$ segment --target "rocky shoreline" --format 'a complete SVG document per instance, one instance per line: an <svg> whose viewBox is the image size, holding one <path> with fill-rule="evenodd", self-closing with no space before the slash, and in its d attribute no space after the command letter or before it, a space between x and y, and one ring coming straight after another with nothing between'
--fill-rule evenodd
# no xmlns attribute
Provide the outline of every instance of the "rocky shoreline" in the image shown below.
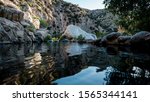
<svg viewBox="0 0 150 102"><path fill-rule="evenodd" d="M129 46L137 48L145 48L143 49L148 48L146 49L150 48L150 32L144 31L140 31L142 32L138 32L132 36L123 36L123 34L117 32L113 32L107 35L102 38L100 38L95 41L93 41L94 44L98 46L114 45L123 46Z"/></svg>

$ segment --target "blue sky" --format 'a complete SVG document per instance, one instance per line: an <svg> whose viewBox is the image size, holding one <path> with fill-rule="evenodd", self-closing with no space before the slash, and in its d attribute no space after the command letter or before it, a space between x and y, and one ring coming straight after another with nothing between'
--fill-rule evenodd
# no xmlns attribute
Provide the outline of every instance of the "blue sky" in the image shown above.
<svg viewBox="0 0 150 102"><path fill-rule="evenodd" d="M90 9L90 10L97 9L103 9L104 8L103 1L104 0L63 0L69 2L70 2L74 4L78 4L80 7Z"/></svg>

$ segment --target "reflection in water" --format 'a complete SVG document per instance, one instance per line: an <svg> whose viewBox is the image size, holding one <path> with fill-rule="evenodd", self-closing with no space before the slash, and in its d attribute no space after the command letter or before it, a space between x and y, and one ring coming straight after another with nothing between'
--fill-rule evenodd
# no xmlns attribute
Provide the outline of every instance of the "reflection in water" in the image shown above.
<svg viewBox="0 0 150 102"><path fill-rule="evenodd" d="M105 84L104 78L105 76L105 72L107 71L98 72L97 74L96 70L99 68L93 67L88 67L87 69L83 70L80 72L72 76L64 77L66 78L61 78L57 80L56 80L52 83L63 85L73 85L71 84L76 85L81 85L79 84L84 85L82 84L87 85L94 84L92 85L96 84L98 85L99 84Z"/></svg>
<svg viewBox="0 0 150 102"><path fill-rule="evenodd" d="M39 44L17 45L0 45L0 84L26 84L31 85L42 84L71 85L95 85L106 84L111 85L134 84L150 84L150 64L149 66L150 59L150 55L145 53L140 53L136 52L132 53L129 48L122 48L111 46L105 48L101 47L97 47L90 45L86 44L70 43L51 43L48 45L44 44L38 45Z"/></svg>
<svg viewBox="0 0 150 102"><path fill-rule="evenodd" d="M69 53L69 56L82 55L80 54L84 53L84 49L85 51L88 47L88 45L84 44L80 45L82 44L76 43L71 43L73 44L68 44L70 45L66 46L66 52Z"/></svg>

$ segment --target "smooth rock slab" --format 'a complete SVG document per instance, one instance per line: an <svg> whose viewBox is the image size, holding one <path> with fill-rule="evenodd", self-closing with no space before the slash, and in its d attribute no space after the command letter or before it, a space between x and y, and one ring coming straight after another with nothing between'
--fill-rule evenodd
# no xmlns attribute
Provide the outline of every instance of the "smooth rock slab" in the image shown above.
<svg viewBox="0 0 150 102"><path fill-rule="evenodd" d="M66 36L68 38L78 38L81 34L83 38L84 36L85 40L96 40L97 39L96 35L88 33L83 30L79 27L74 25L69 25L63 35L64 36Z"/></svg>

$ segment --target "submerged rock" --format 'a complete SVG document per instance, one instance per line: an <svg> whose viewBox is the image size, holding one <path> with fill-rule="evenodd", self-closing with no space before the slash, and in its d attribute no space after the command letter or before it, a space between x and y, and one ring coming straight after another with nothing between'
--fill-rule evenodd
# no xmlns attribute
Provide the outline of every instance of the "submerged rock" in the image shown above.
<svg viewBox="0 0 150 102"><path fill-rule="evenodd" d="M79 27L74 25L69 25L63 35L64 36L66 36L68 38L78 38L80 36L84 37L86 41L87 40L96 40L97 39L96 35L88 33L83 30Z"/></svg>

